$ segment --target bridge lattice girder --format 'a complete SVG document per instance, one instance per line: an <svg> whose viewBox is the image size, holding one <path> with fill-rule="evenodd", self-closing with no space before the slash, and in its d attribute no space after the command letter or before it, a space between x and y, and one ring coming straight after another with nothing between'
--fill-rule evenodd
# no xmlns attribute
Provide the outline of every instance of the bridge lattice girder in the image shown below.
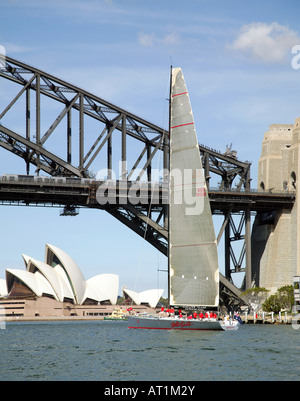
<svg viewBox="0 0 300 401"><path fill-rule="evenodd" d="M19 85L21 89L7 103L0 114L0 146L23 158L29 169L29 164L35 165L38 171L43 170L47 173L54 176L67 176L88 177L92 176L90 170L95 160L101 158L100 169L107 169L108 176L113 169L112 157L113 153L112 138L117 135L121 142L121 146L117 148L120 153L116 158L121 162L120 178L131 180L135 173L138 180L146 173L148 181L151 181L152 162L158 151L163 151L163 168L168 168L168 132L157 126L90 93L42 71L7 57L5 61L5 66L0 69L0 76ZM219 175L221 179L221 187L230 187L235 178L240 177L236 187L250 187L250 163L245 163L199 144L207 179L209 181L210 173ZM62 125L62 120L66 120L64 136L60 134L59 141L67 144L65 157L58 156L55 148L52 152L47 146L51 138ZM48 112L49 103L44 103L43 98L49 98L62 106L56 116L48 124L48 128L41 130L41 121ZM23 134L5 124L5 119L11 110L20 117L25 116L25 124L26 128ZM127 141L129 137L135 140L135 144L140 143L142 148L129 163ZM87 120L93 120L97 123L95 132L87 127ZM73 131L78 135L78 142L74 149L72 141ZM24 97L24 110L20 110L16 104ZM32 98L35 103L35 113L31 109ZM77 114L77 119L72 118L72 112Z"/></svg>
<svg viewBox="0 0 300 401"><path fill-rule="evenodd" d="M25 160L27 175L30 170L30 165L34 165L38 175L41 170L52 176L77 177L92 177L94 165L107 172L107 178L113 178L115 167L113 160L121 161L118 171L120 179L152 180L154 160L162 155L163 169L168 169L168 131L155 125L88 92L40 70L13 59L7 57L0 67L0 78L18 89L5 91L5 104L0 105L0 146ZM125 205L105 209L111 214L151 243L164 253L166 248L165 243L168 231L167 218L168 208L164 207L159 210L152 208L148 210L130 205ZM236 190L250 189L250 162L240 162L233 154L223 154L199 144L199 146L208 187L212 175L220 177L219 189L230 189L235 181ZM25 117L24 130L12 123ZM54 103L56 114L50 119L50 112L53 108ZM231 210L229 205L222 212L226 216ZM8 94L13 94L11 99L7 98ZM242 214L246 209L242 208Z"/></svg>

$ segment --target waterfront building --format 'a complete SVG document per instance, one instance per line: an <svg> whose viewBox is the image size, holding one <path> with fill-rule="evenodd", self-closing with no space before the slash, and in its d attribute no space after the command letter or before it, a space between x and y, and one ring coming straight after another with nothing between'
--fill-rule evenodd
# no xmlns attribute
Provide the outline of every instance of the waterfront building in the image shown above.
<svg viewBox="0 0 300 401"><path fill-rule="evenodd" d="M46 243L45 252L45 261L43 262L26 255L22 255L25 263L25 270L17 269L6 269L6 279L0 281L0 294L1 298L0 307L5 308L5 316L44 316L97 315L104 310L103 306L114 305L117 303L119 284L119 276L114 274L100 274L86 280L77 264L67 253L55 246Z"/></svg>
<svg viewBox="0 0 300 401"><path fill-rule="evenodd" d="M117 304L119 287L119 276L115 274L100 274L86 280L77 264L67 253L55 246L46 243L45 250L45 260L41 261L26 255L22 255L25 265L25 270L17 269L6 269L6 279L0 279L0 317L5 316L6 320L24 318L68 318L72 317L91 318L100 318L111 314ZM127 290L130 294L134 310L141 312L147 310L147 307L155 308L164 290L152 290L139 293Z"/></svg>
<svg viewBox="0 0 300 401"><path fill-rule="evenodd" d="M46 244L45 251L45 263L26 255L22 255L26 266L26 270L16 269L6 269L6 277L7 299L16 298L47 297L62 302L69 302L76 305L93 304L116 304L118 295L119 281L119 277L114 274L100 274L86 281L78 266L72 258L62 250L52 245Z"/></svg>

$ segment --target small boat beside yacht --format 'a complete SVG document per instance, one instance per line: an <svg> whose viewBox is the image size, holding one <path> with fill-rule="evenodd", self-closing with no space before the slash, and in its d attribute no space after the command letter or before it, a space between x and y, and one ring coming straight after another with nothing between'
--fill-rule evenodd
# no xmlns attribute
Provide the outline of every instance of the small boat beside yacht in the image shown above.
<svg viewBox="0 0 300 401"><path fill-rule="evenodd" d="M127 311L123 311L121 308L117 308L113 310L113 312L109 315L104 317L104 320L127 320L128 318L128 313Z"/></svg>

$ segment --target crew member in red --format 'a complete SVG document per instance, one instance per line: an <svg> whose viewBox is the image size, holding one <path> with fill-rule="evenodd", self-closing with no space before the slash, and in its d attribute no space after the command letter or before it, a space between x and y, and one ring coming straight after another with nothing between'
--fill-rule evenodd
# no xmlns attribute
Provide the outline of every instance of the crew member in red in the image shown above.
<svg viewBox="0 0 300 401"><path fill-rule="evenodd" d="M208 318L209 316L208 312L205 313L205 318Z"/></svg>
<svg viewBox="0 0 300 401"><path fill-rule="evenodd" d="M197 319L197 312L194 312L193 315L194 319Z"/></svg>
<svg viewBox="0 0 300 401"><path fill-rule="evenodd" d="M204 317L203 313L201 311L199 314L199 318L202 320Z"/></svg>

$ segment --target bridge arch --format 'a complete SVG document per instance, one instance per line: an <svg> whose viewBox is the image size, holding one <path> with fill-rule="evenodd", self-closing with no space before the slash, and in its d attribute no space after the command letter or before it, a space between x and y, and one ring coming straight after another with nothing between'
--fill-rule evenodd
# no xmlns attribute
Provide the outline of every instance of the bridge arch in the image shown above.
<svg viewBox="0 0 300 401"><path fill-rule="evenodd" d="M116 159L120 164L118 178L152 181L157 158L162 160L162 171L166 171L168 166L168 132L164 129L67 82L19 61L6 57L5 64L0 71L0 79L4 79L18 89L8 93L13 95L4 105L0 105L0 146L24 160L27 174L31 173L30 166L34 166L34 172L38 174L43 171L50 176L58 177L91 178L101 169L106 169L109 178ZM144 207L126 204L107 208L107 212L137 233L163 253L167 253L168 231L168 206ZM221 152L200 144L199 146L208 187L212 174L220 180L218 190L230 191L234 182L236 192L250 191L250 162L242 162L237 159L236 154ZM25 123L22 129L14 125L9 113L25 116ZM245 214L245 210L232 211L229 203L226 210L215 209L217 213L224 215L224 221L228 222L228 215L232 213ZM55 104L55 112L45 121L43 116L47 115L50 105ZM66 211L73 210L76 205L65 202ZM97 207L92 201L90 195L88 207ZM242 216L241 221L243 225L245 220ZM91 195L94 189L90 187ZM166 176L160 178L165 181Z"/></svg>

